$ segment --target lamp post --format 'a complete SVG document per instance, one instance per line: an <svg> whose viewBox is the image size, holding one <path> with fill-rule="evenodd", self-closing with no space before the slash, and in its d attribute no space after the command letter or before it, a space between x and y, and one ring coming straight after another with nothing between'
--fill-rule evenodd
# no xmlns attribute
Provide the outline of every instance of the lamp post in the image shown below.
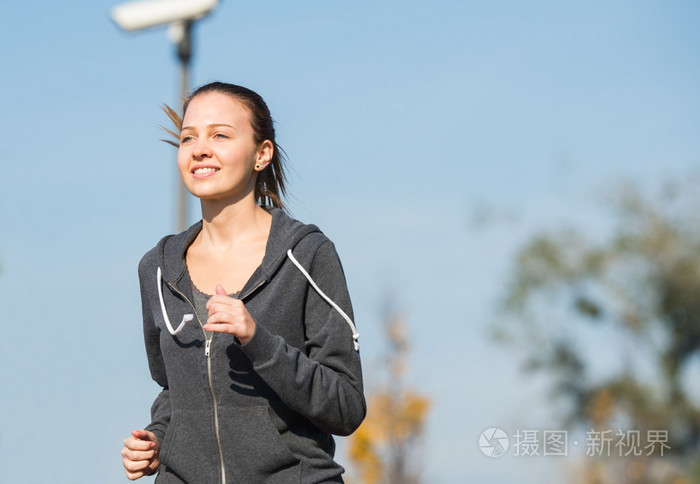
<svg viewBox="0 0 700 484"><path fill-rule="evenodd" d="M177 47L177 54L180 64L180 93L179 104L187 96L189 81L189 71L192 49L192 44L191 33L194 20L188 20L177 24L171 24L169 31L170 37ZM187 191L178 174L177 178L178 196L177 233L185 230L187 222Z"/></svg>
<svg viewBox="0 0 700 484"><path fill-rule="evenodd" d="M169 26L168 32L170 40L176 45L177 56L180 64L180 102L187 96L189 81L189 69L192 53L192 28L196 20L203 18L218 4L218 0L141 0L121 4L114 7L111 12L111 19L122 29L128 31L138 31L165 25ZM186 227L187 219L187 195L185 187L178 177L177 188L177 232L183 231Z"/></svg>

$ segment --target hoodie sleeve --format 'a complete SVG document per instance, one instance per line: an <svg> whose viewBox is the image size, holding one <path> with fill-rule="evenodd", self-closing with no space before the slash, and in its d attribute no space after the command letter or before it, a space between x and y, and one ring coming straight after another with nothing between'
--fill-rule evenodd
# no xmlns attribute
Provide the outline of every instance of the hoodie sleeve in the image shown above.
<svg viewBox="0 0 700 484"><path fill-rule="evenodd" d="M151 409L151 422L145 429L154 433L162 445L170 419L171 411L167 376L160 348L160 332L155 323L152 310L149 303L153 298L148 293L157 290L156 283L156 270L148 263L149 255L153 254L148 252L140 262L138 271L140 284L142 305L144 338L149 367L152 379L163 388L153 403Z"/></svg>
<svg viewBox="0 0 700 484"><path fill-rule="evenodd" d="M338 435L348 435L358 428L366 415L366 404L364 396L359 352L355 350L351 329L345 320L309 285L305 310L306 352L287 345L282 337L271 333L259 324L254 336L242 349L250 359L255 370L289 407L306 418L323 431ZM327 240L316 251L309 273L320 288L353 319L351 304L342 267L333 244Z"/></svg>

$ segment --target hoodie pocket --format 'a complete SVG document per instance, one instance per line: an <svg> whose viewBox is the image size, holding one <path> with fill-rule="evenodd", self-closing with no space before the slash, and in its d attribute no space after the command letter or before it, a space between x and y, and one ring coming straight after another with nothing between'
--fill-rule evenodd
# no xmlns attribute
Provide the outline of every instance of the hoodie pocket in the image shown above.
<svg viewBox="0 0 700 484"><path fill-rule="evenodd" d="M213 416L211 412L197 411L174 411L164 439L160 455L161 463L166 466L168 470L187 483L202 482L213 483L219 481L220 477L218 473L220 468L218 460L218 452L214 433Z"/></svg>
<svg viewBox="0 0 700 484"><path fill-rule="evenodd" d="M234 482L246 483L250 482L261 483L299 483L301 478L301 463L289 450L270 418L267 407L258 405L257 407L227 407L219 409L222 446L227 467L227 483L229 478Z"/></svg>

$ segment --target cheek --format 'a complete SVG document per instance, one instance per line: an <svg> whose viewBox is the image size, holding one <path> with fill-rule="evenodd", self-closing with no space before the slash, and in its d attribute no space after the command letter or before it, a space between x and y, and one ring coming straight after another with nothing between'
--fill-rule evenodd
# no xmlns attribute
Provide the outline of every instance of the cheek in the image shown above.
<svg viewBox="0 0 700 484"><path fill-rule="evenodd" d="M183 149L178 149L177 156L177 161L178 167L180 172L186 171L188 168L189 158Z"/></svg>
<svg viewBox="0 0 700 484"><path fill-rule="evenodd" d="M231 167L245 167L250 164L251 156L249 152L242 146L231 146L224 148L222 147L215 152L216 158L224 165Z"/></svg>

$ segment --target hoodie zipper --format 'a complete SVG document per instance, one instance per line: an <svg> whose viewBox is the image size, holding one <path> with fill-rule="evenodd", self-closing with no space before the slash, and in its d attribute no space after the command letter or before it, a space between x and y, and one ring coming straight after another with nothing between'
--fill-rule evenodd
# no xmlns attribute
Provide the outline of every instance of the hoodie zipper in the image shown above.
<svg viewBox="0 0 700 484"><path fill-rule="evenodd" d="M208 381L213 404L215 431L215 435L219 453L221 478L222 484L226 484L225 467L222 446L220 436L218 410L218 406L214 388L211 364L211 344L215 333L211 333L211 337L207 337L207 333L204 329L201 321L197 315L197 311L191 301L185 295L169 282L165 281L168 286L175 292L181 296L191 307L196 318L204 334L205 342L205 356L207 360L207 365Z"/></svg>

